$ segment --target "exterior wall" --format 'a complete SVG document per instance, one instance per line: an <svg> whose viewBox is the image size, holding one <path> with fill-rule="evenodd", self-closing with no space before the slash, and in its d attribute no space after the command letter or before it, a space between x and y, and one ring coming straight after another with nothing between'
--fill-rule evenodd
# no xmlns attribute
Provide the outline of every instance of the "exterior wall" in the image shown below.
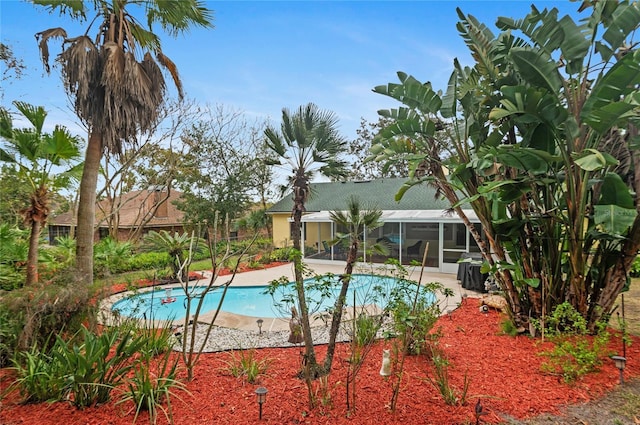
<svg viewBox="0 0 640 425"><path fill-rule="evenodd" d="M282 213L280 214L272 214L273 230L273 243L275 247L283 247L291 245L290 228L290 224L289 222L290 214L286 213Z"/></svg>
<svg viewBox="0 0 640 425"><path fill-rule="evenodd" d="M319 222L309 222L305 224L305 241L304 245L310 252L312 251L318 253L324 251L323 241L327 242L332 239L331 228L331 223Z"/></svg>

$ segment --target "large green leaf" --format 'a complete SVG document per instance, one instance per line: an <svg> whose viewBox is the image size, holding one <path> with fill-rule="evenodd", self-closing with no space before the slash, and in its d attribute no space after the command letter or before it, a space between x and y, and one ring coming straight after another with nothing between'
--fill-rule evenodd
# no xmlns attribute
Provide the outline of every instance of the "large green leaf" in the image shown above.
<svg viewBox="0 0 640 425"><path fill-rule="evenodd" d="M640 84L640 50L625 55L605 74L597 80L590 95L583 106L581 113L581 119L602 134L614 125L619 125L619 121L623 118L633 109L633 105L626 101L625 97L633 98L638 90L633 88Z"/></svg>
<svg viewBox="0 0 640 425"><path fill-rule="evenodd" d="M594 208L594 220L595 224L602 227L603 231L616 235L624 235L633 224L638 214L638 212L633 208L625 208L615 205L596 205Z"/></svg>
<svg viewBox="0 0 640 425"><path fill-rule="evenodd" d="M552 93L557 93L562 86L562 79L555 63L548 55L544 54L538 50L534 50L529 48L515 48L511 50L510 55L513 61L521 75L526 81L532 85L545 88Z"/></svg>
<svg viewBox="0 0 640 425"><path fill-rule="evenodd" d="M396 99L410 108L419 110L424 113L431 113L435 114L440 109L442 102L437 93L432 90L430 83L420 83L417 79L399 71L398 76L402 84L396 84L390 83L386 85L376 86L373 91Z"/></svg>
<svg viewBox="0 0 640 425"><path fill-rule="evenodd" d="M601 152L595 149L586 149L584 152L574 154L574 162L582 169L586 171L595 171L600 170L608 166L615 165L618 161L612 156L604 152Z"/></svg>
<svg viewBox="0 0 640 425"><path fill-rule="evenodd" d="M637 30L640 23L640 2L635 1L630 4L626 3L608 2L618 5L611 15L611 19L606 30L603 35L602 38L608 42L610 51L615 51L621 47L623 43L631 33Z"/></svg>
<svg viewBox="0 0 640 425"><path fill-rule="evenodd" d="M622 208L633 209L634 207L634 201L628 187L619 175L615 173L607 173L604 179L601 190L601 196L597 203L600 205L616 205Z"/></svg>

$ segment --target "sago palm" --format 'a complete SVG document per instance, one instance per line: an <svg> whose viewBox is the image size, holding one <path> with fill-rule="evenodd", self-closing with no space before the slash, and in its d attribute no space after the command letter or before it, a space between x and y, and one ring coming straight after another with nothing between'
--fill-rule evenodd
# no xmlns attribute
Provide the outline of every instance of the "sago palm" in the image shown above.
<svg viewBox="0 0 640 425"><path fill-rule="evenodd" d="M81 167L80 139L71 135L64 127L56 126L52 133L42 133L47 113L43 107L38 107L22 102L12 102L22 115L33 127L27 128L15 129L10 115L5 109L0 110L0 136L3 142L0 152L0 160L17 167L19 177L30 186L30 198L27 207L22 211L26 224L30 227L29 249L27 263L26 284L30 285L38 281L38 253L40 232L46 223L50 210L50 195L63 188L67 188L75 180L79 179Z"/></svg>
<svg viewBox="0 0 640 425"><path fill-rule="evenodd" d="M105 149L120 155L126 143L134 144L139 134L150 130L157 121L160 108L165 100L166 85L161 68L168 70L182 97L182 87L175 64L163 54L159 37L153 31L153 24L160 25L171 37L181 34L193 26L211 27L212 13L198 0L165 1L153 0L95 0L91 2L72 0L33 0L34 3L81 20L87 19L90 12L94 14L85 33L76 37L69 37L63 28L52 28L36 34L45 68L49 72L49 40L60 37L63 41L62 51L57 57L66 91L73 98L75 112L90 131L79 197L76 262L80 278L90 284L93 280L93 239L97 180L101 157Z"/></svg>

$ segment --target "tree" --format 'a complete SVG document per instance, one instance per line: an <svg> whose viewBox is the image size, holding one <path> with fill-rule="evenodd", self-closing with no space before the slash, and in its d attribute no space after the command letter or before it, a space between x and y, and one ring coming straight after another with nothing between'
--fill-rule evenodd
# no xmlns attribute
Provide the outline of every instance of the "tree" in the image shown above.
<svg viewBox="0 0 640 425"><path fill-rule="evenodd" d="M400 156L410 160L411 178L398 196L415 184L425 182L435 185L465 222L482 251L485 261L505 292L515 323L525 326L533 318L542 320L560 304L567 301L586 319L592 331L599 320L611 313L615 299L628 281L628 271L640 247L640 223L638 195L640 187L640 153L637 147L638 105L640 77L640 53L630 41L640 24L639 2L584 2L580 10L592 13L578 24L569 16L558 18L556 9L539 11L536 7L522 20L499 18L497 24L502 31L497 36L471 16L466 16L459 10L458 29L477 63L473 68L463 68L456 59L446 93L441 97L426 83L399 72L400 82L376 87L375 91L401 101L405 106L381 112L395 121L381 132L372 157L382 160ZM435 142L437 133L445 131L452 145L452 154L447 156ZM471 223L461 208L469 203L481 222L482 234Z"/></svg>
<svg viewBox="0 0 640 425"><path fill-rule="evenodd" d="M227 218L233 221L246 212L254 195L261 195L265 179L268 181L269 172L263 165L255 166L259 161L258 149L264 125L258 122L249 122L241 111L226 108L222 105L218 105L203 112L203 118L184 133L182 143L185 148L181 158L183 171L176 182L183 194L182 200L177 204L192 224L207 222L214 223L216 211L223 220L221 228L227 226L224 222Z"/></svg>
<svg viewBox="0 0 640 425"><path fill-rule="evenodd" d="M295 284L305 345L305 358L310 380L327 372L317 362L311 332L308 309L305 295L301 251L301 221L306 202L310 195L310 181L315 173L332 178L338 178L347 176L346 163L339 157L346 151L346 143L337 130L337 119L332 112L320 110L316 105L310 103L300 107L293 114L285 107L282 112L282 120L280 131L270 126L266 127L265 134L268 145L277 158L274 164L286 167L291 174L289 178L289 185L292 189L293 207L292 213L293 221L292 237L293 247L297 254L294 261Z"/></svg>
<svg viewBox="0 0 640 425"><path fill-rule="evenodd" d="M166 86L161 67L168 71L177 87L179 96L182 97L182 87L175 64L163 54L159 37L153 31L153 25L158 24L173 37L185 32L193 26L211 27L211 12L198 0L171 1L96 0L92 2L95 15L85 33L77 37L69 38L63 28L52 28L36 34L45 70L50 71L48 42L53 38L61 38L63 42L62 51L57 57L66 91L73 100L75 112L90 131L79 195L76 264L80 279L89 284L93 283L93 240L97 181L102 154L106 150L119 154L123 152L125 144L135 144L138 134L147 132L157 120L160 107L165 99ZM89 12L86 2L67 0L32 0L37 4L77 19L86 19ZM148 29L129 11L136 6L142 7ZM95 38L88 35L93 27L96 32Z"/></svg>
<svg viewBox="0 0 640 425"><path fill-rule="evenodd" d="M133 190L160 189L163 190L148 190L142 202L147 208L140 209L134 220L135 227L130 230L128 240L135 242L141 237L145 227L154 217L160 205L168 199L179 174L188 168L183 166L185 150L184 146L178 140L183 134L201 114L200 108L192 101L183 100L178 102L169 102L162 106L157 124L145 135L140 136L137 143L121 155L113 155L109 152L105 152L101 169L104 185L97 193L97 198L108 201L96 204L109 229L109 235L116 239L120 218L120 211L129 202L140 201L140 199L122 196Z"/></svg>
<svg viewBox="0 0 640 425"><path fill-rule="evenodd" d="M57 125L51 134L42 132L47 114L44 108L17 101L12 103L33 128L15 129L10 115L5 109L0 110L0 135L4 142L0 152L0 161L16 166L20 179L29 183L29 205L21 211L27 225L30 229L29 248L27 261L26 286L38 282L38 253L40 232L45 225L50 211L51 194L63 188L67 188L73 180L79 178L81 166L80 139L71 135L66 128Z"/></svg>
<svg viewBox="0 0 640 425"><path fill-rule="evenodd" d="M374 139L380 130L390 123L389 119L380 117L378 121L374 123L368 122L363 118L361 118L360 126L356 131L358 137L354 140L350 141L348 153L353 159L350 178L354 180L368 180L384 178L408 177L408 165L406 160L400 159L396 162L389 161L384 163L371 161L367 161L370 150L374 143Z"/></svg>
<svg viewBox="0 0 640 425"><path fill-rule="evenodd" d="M362 209L360 201L356 198L352 198L348 201L346 211L332 211L330 215L333 222L347 229L346 233L338 235L338 240L345 240L348 244L346 265L344 272L340 277L341 286L339 294L335 302L329 335L329 340L324 365L324 370L328 373L331 369L332 362L335 349L336 338L340 327L344 307L349 286L355 263L357 259L360 241L364 233L375 229L383 225L381 219L382 211L376 208Z"/></svg>

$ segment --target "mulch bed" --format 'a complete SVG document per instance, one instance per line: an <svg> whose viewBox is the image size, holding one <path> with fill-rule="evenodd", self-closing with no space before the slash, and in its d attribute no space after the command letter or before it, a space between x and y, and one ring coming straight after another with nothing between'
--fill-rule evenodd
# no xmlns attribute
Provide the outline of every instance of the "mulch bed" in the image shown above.
<svg viewBox="0 0 640 425"><path fill-rule="evenodd" d="M433 377L433 369L426 356L412 356L407 358L396 411L391 413L389 406L392 394L391 379L379 376L382 349L391 347L391 341L379 341L365 362L357 382L357 411L346 412L345 393L346 361L349 351L348 343L339 345L324 394L318 381L314 383L319 398L326 402L313 409L309 408L306 386L295 376L300 368L301 348L256 350L256 358L269 360L268 370L257 384L249 384L229 374L227 362L231 359L229 352L204 354L196 367L194 381L187 383L188 393L178 391L171 401L175 424L259 424L255 390L259 385L268 388L267 400L263 407L263 423L275 424L476 424L475 407L478 399L487 413L481 417L481 423L499 423L505 414L522 419L545 413L557 414L562 406L594 400L618 385L618 371L610 360L606 359L599 372L590 374L571 385L563 382L562 378L542 373L540 366L545 359L538 354L542 349L540 341L526 336L511 337L501 334L500 325L505 316L494 310L481 314L477 299L466 299L456 311L440 318L434 328L442 334L439 344L450 360L449 379L451 387L462 389L465 375L470 380L467 404L456 406L445 405L439 392L426 378ZM18 395L15 391L3 399L0 406L0 423L7 425L28 424L54 425L129 424L133 421L132 404L118 404L112 403L79 411L67 403L20 405ZM627 360L626 379L640 376L640 338L636 338L626 352ZM0 390L7 387L10 372L0 370ZM611 341L614 352L621 347L620 336L614 333ZM323 359L326 346L317 346L318 357ZM144 413L138 417L138 423L148 423L148 415ZM158 423L167 423L162 413Z"/></svg>

